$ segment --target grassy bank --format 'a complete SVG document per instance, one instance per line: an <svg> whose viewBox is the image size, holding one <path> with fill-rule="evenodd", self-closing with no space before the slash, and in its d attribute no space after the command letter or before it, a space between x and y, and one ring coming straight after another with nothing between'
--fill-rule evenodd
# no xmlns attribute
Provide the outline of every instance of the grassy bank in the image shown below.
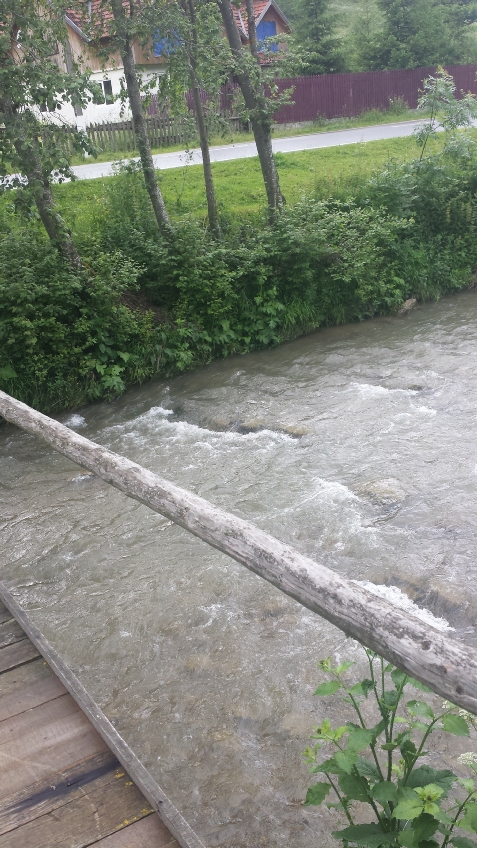
<svg viewBox="0 0 477 848"><path fill-rule="evenodd" d="M319 200L331 196L342 198L353 195L359 186L388 161L411 162L416 156L418 149L412 136L285 154L275 154L282 188L288 204L296 203L305 195L312 195ZM265 205L265 194L258 157L212 164L217 199L220 211L226 217L258 215ZM81 236L90 230L92 218L105 215L104 203L113 177L91 180L81 180L55 187L55 195L69 225ZM204 194L203 173L200 165L157 172L161 187L169 213L177 219L185 215L204 218L207 212ZM431 141L429 153L438 153L444 142L443 138Z"/></svg>
<svg viewBox="0 0 477 848"><path fill-rule="evenodd" d="M94 399L114 397L128 385L157 375L169 376L216 358L263 348L321 326L360 320L395 311L406 298L430 299L469 286L477 260L477 153L467 146L442 151L444 139L436 139L422 163L417 160L414 140L407 138L278 156L277 160L287 204L274 226L267 225L257 159L213 165L222 223L222 240L215 240L204 225L205 213L201 167L163 172L160 176L166 202L176 222L170 238L160 239L140 172L131 168L109 179L85 181L55 187L55 194L85 262L85 271L74 272L64 264L38 225L31 219L21 224L4 202L0 208L0 388L41 409L59 411Z"/></svg>

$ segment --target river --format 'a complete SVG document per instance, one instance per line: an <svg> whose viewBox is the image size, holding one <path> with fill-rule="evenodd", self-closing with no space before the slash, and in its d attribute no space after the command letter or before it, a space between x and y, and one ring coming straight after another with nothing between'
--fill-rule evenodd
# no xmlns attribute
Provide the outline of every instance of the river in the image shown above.
<svg viewBox="0 0 477 848"><path fill-rule="evenodd" d="M313 691L322 678L315 664L324 656L356 658L360 649L337 630L232 561L11 426L0 428L2 576L15 594L206 844L231 848L325 848L336 843L328 834L341 821L334 812L301 806L310 779L300 754L312 729L325 715L341 716L334 699L313 699ZM392 317L325 330L272 349L222 361L169 381L156 381L130 391L112 404L96 404L60 419L88 437L136 461L268 531L349 578L377 584L390 596L408 598L440 619L468 644L477 644L474 627L477 598L475 529L477 521L477 347L476 343L477 293L473 291L418 308L403 319Z"/></svg>

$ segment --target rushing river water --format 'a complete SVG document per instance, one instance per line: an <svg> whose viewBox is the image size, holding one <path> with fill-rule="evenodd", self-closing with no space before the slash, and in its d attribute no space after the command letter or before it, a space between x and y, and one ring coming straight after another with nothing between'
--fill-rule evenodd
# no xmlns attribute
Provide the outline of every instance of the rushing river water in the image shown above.
<svg viewBox="0 0 477 848"><path fill-rule="evenodd" d="M323 848L334 843L328 833L340 821L331 813L300 805L310 778L300 756L312 727L334 709L311 696L321 678L315 662L326 655L355 657L358 648L341 633L234 562L14 428L0 428L3 578L207 845L231 848ZM477 481L477 346L476 341L477 293L471 292L420 308L404 319L390 318L326 330L269 351L228 359L171 381L149 383L110 405L98 404L62 419L80 432L256 524L349 578L400 588L420 606L447 620L462 640L475 645Z"/></svg>

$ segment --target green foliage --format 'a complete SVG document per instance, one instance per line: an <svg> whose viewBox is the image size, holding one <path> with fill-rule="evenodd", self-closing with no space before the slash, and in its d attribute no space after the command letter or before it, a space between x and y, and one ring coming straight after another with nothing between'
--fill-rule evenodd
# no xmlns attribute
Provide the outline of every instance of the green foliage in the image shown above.
<svg viewBox="0 0 477 848"><path fill-rule="evenodd" d="M465 136L457 138L456 132L459 128L470 127L477 114L477 98L468 92L465 96L461 91L461 99L456 99L454 79L440 66L435 76L431 76L424 81L422 94L419 100L418 108L429 113L430 117L428 122L420 125L414 132L417 142L422 149L420 158L422 159L429 138L434 137L439 128L445 129L446 137L446 145L458 145L462 148L466 140Z"/></svg>
<svg viewBox="0 0 477 848"><path fill-rule="evenodd" d="M343 188L340 199L307 198L284 208L272 227L259 218L222 217L222 238L218 242L200 222L184 217L165 239L158 235L140 169L129 165L103 184L59 186L58 193L71 199L63 209L66 219L76 210L75 236L88 270L76 273L67 268L53 247L46 245L33 224L17 224L5 209L0 225L0 387L41 409L62 409L98 397L112 397L129 384L158 375L168 376L218 357L270 346L314 328L394 312L406 298L432 299L468 286L477 263L476 214L477 162L472 145L403 164L392 162L369 178L355 178L352 190ZM85 191L90 203L83 213L77 212L74 199ZM283 157L285 170L293 171L294 157ZM417 717L425 708L417 699L413 705ZM361 769L357 735L352 743ZM369 682L360 684L363 695Z"/></svg>
<svg viewBox="0 0 477 848"><path fill-rule="evenodd" d="M382 848L386 846L409 848L475 848L477 843L466 836L460 836L457 829L477 835L477 789L473 778L462 778L449 769L436 769L427 764L417 764L428 753L423 749L435 731L467 736L476 728L476 718L445 701L437 715L427 702L414 699L405 702L408 688L429 691L417 681L385 662L370 650L365 649L370 676L358 682L349 682L347 672L354 663L345 663L333 668L330 658L321 661L318 666L330 678L316 689L315 696L324 697L340 692L345 704L352 707L357 720L334 729L326 718L313 732L311 745L303 752L312 774L320 774L324 777L308 789L305 804L340 808L349 825L332 835L346 847ZM473 775L477 775L477 755L470 753L459 757L460 764L468 767ZM363 699L371 700L375 716L364 720ZM356 814L361 818L370 814L374 821L364 824L355 824ZM366 716L370 714L371 704L366 704Z"/></svg>
<svg viewBox="0 0 477 848"><path fill-rule="evenodd" d="M0 177L8 173L24 172L33 145L37 146L40 153L42 173L38 178L49 179L53 169L60 180L72 176L65 150L65 135L60 111L63 104L87 106L98 86L91 81L89 72L82 73L74 64L71 73L65 73L56 59L67 38L64 16L68 5L58 0L53 0L42 6L31 0L3 0L0 27L0 124L2 128L0 135ZM92 152L92 148L85 133L70 130L70 138L76 151ZM37 186L25 186L24 181L15 179L0 185L0 191L13 187L30 197ZM53 117L48 121L39 122L40 108L46 108Z"/></svg>

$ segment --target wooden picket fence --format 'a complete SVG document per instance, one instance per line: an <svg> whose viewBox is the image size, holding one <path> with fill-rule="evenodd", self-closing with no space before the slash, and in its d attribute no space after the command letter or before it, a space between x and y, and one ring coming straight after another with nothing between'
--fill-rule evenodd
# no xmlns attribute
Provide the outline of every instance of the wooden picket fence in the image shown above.
<svg viewBox="0 0 477 848"><path fill-rule="evenodd" d="M195 123L192 116L187 116L182 119L175 119L165 116L151 115L147 119L151 148L164 147L179 144L183 145L197 142ZM87 128L87 135L98 150L116 152L121 151L137 151L137 146L132 119L112 123L90 124ZM231 130L236 132L239 128L239 118L235 116L224 115Z"/></svg>
<svg viewBox="0 0 477 848"><path fill-rule="evenodd" d="M91 124L87 128L87 133L94 146L101 150L116 151L137 151L137 144L132 119L112 123ZM147 119L151 147L158 147L182 144L186 141L188 132L190 135L190 123L165 117L153 116Z"/></svg>

